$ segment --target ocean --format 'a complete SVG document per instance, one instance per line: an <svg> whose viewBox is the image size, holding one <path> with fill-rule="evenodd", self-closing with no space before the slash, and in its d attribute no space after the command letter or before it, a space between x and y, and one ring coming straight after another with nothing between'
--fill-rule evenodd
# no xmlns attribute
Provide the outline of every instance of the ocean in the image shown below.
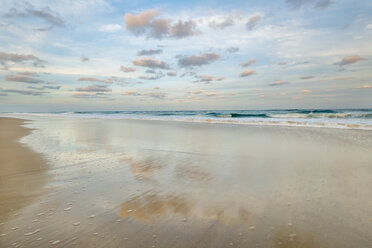
<svg viewBox="0 0 372 248"><path fill-rule="evenodd" d="M175 121L188 122L225 123L228 124L253 125L270 125L289 126L312 127L340 128L351 129L361 129L372 130L372 109L287 109L276 110L212 110L190 111L90 111L34 113L7 113L7 115L26 116L41 116L60 117L83 118L99 118L116 119L139 120Z"/></svg>

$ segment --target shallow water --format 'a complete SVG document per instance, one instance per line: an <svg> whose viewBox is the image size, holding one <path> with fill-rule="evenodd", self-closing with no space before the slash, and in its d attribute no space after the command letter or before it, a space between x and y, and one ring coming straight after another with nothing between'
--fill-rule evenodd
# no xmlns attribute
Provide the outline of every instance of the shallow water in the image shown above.
<svg viewBox="0 0 372 248"><path fill-rule="evenodd" d="M39 197L32 204L16 213L0 227L0 246L48 247L232 247L368 247L372 242L372 145L372 131L309 128L241 126L236 125L123 120L33 117L35 121L29 126L37 129L21 141L45 155L50 165L48 172L50 176L46 194Z"/></svg>

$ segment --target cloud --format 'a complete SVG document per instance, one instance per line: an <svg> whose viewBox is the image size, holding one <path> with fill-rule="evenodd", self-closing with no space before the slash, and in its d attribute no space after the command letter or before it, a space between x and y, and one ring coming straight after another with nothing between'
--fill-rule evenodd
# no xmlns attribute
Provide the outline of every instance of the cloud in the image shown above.
<svg viewBox="0 0 372 248"><path fill-rule="evenodd" d="M152 22L150 26L150 32L148 35L148 37L157 38L157 39L161 39L165 36L169 34L170 23L170 20L166 19L157 19Z"/></svg>
<svg viewBox="0 0 372 248"><path fill-rule="evenodd" d="M196 29L196 23L192 20L186 21L178 20L178 22L170 28L170 36L177 39L200 34L202 33L200 31Z"/></svg>
<svg viewBox="0 0 372 248"><path fill-rule="evenodd" d="M361 85L363 86L358 86L354 88L356 89L372 89L372 86L370 85Z"/></svg>
<svg viewBox="0 0 372 248"><path fill-rule="evenodd" d="M256 26L258 22L258 21L262 18L258 15L255 16L250 18L246 24L246 28L247 30L251 30Z"/></svg>
<svg viewBox="0 0 372 248"><path fill-rule="evenodd" d="M277 63L279 64L277 65L282 65L280 66L285 65L287 64L287 63L283 61L281 61Z"/></svg>
<svg viewBox="0 0 372 248"><path fill-rule="evenodd" d="M58 90L62 87L60 86L45 86L37 87L33 86L29 86L26 88L37 90L43 90L47 89Z"/></svg>
<svg viewBox="0 0 372 248"><path fill-rule="evenodd" d="M41 9L35 9L32 5L28 4L28 6L25 10L21 11L18 10L14 8L10 9L9 11L5 16L8 18L37 18L42 20L53 27L64 27L66 21L60 17L57 13L53 11L48 7Z"/></svg>
<svg viewBox="0 0 372 248"><path fill-rule="evenodd" d="M166 93L162 92L148 92L143 94L145 96L147 96L153 98L162 99L166 97Z"/></svg>
<svg viewBox="0 0 372 248"><path fill-rule="evenodd" d="M168 76L173 77L177 76L177 73L175 72L168 72L167 74Z"/></svg>
<svg viewBox="0 0 372 248"><path fill-rule="evenodd" d="M100 31L105 32L115 32L121 29L122 27L121 25L117 24L106 24L108 25L104 25L99 28Z"/></svg>
<svg viewBox="0 0 372 248"><path fill-rule="evenodd" d="M351 55L353 56L348 56L343 58L341 61L341 62L336 63L336 64L341 66L353 64L362 60L364 60L364 58L362 58L358 55Z"/></svg>
<svg viewBox="0 0 372 248"><path fill-rule="evenodd" d="M365 30L372 30L372 24L368 24L365 28Z"/></svg>
<svg viewBox="0 0 372 248"><path fill-rule="evenodd" d="M231 53L235 53L239 51L239 47L230 47L226 49L226 52Z"/></svg>
<svg viewBox="0 0 372 248"><path fill-rule="evenodd" d="M253 59L251 59L246 62L244 62L240 63L240 66L245 67L249 66L257 62L257 60Z"/></svg>
<svg viewBox="0 0 372 248"><path fill-rule="evenodd" d="M299 78L303 80L316 78L313 76L300 76Z"/></svg>
<svg viewBox="0 0 372 248"><path fill-rule="evenodd" d="M275 86L279 86L289 84L288 82L284 81L276 81L271 83L268 85L272 87Z"/></svg>
<svg viewBox="0 0 372 248"><path fill-rule="evenodd" d="M198 90L196 91L189 91L185 93L196 95L206 92L205 90Z"/></svg>
<svg viewBox="0 0 372 248"><path fill-rule="evenodd" d="M151 49L149 50L142 50L137 53L137 56L151 55L158 54L162 53L164 51L161 49Z"/></svg>
<svg viewBox="0 0 372 248"><path fill-rule="evenodd" d="M75 98L107 98L108 95L104 93L96 92L98 93L77 93L72 96Z"/></svg>
<svg viewBox="0 0 372 248"><path fill-rule="evenodd" d="M139 66L146 67L154 69L156 68L163 69L170 69L169 64L166 63L166 62L155 60L157 59L151 58L143 58L135 60L133 62L134 65Z"/></svg>
<svg viewBox="0 0 372 248"><path fill-rule="evenodd" d="M108 85L91 85L84 87L76 88L76 91L83 92L111 92L112 90L108 88Z"/></svg>
<svg viewBox="0 0 372 248"><path fill-rule="evenodd" d="M217 78L215 76L207 75L202 75L198 76L199 80L192 81L195 82L204 82L208 83L214 81L220 81L225 80L225 77L221 77Z"/></svg>
<svg viewBox="0 0 372 248"><path fill-rule="evenodd" d="M133 15L129 13L125 14L124 18L126 27L128 30L138 35L145 32L147 27L151 24L151 22L155 17L155 16L159 15L159 12L155 10L147 10L135 15Z"/></svg>
<svg viewBox="0 0 372 248"><path fill-rule="evenodd" d="M142 96L154 98L158 99L162 99L166 97L166 93L162 92L149 92L141 93L137 91L129 90L122 93L126 96ZM159 87L158 89L154 89L156 90L160 89Z"/></svg>
<svg viewBox="0 0 372 248"><path fill-rule="evenodd" d="M4 89L1 91L8 93L14 93L23 95L38 96L42 95L46 93L47 93L49 92L40 91L24 90L8 89Z"/></svg>
<svg viewBox="0 0 372 248"><path fill-rule="evenodd" d="M156 18L160 13L156 10L147 10L142 12L135 15L129 13L125 14L124 19L126 26L127 30L138 36L139 35L145 35L149 38L161 39L165 37L178 39L200 34L201 33L197 28L196 22L192 20L187 21L179 20L174 24L172 25L170 19L162 18Z"/></svg>
<svg viewBox="0 0 372 248"><path fill-rule="evenodd" d="M46 32L52 30L53 28L53 26L46 26L48 27L40 28L33 28L34 31L42 32Z"/></svg>
<svg viewBox="0 0 372 248"><path fill-rule="evenodd" d="M123 94L127 96L140 96L141 94L139 92L131 90L128 90L123 93Z"/></svg>
<svg viewBox="0 0 372 248"><path fill-rule="evenodd" d="M33 78L31 74L25 73L19 73L15 75L10 75L6 76L5 80L8 81L13 82L17 82L33 84L45 83L46 82L40 79L34 78Z"/></svg>
<svg viewBox="0 0 372 248"><path fill-rule="evenodd" d="M209 23L209 27L213 28L214 29L223 29L230 26L233 26L235 22L233 17L231 16L228 17L223 20L224 21L218 22L214 20L210 21Z"/></svg>
<svg viewBox="0 0 372 248"><path fill-rule="evenodd" d="M179 66L183 67L192 66L199 66L203 65L208 64L221 58L221 57L219 54L215 53L202 53L204 54L197 55L193 55L184 57L179 59L178 62Z"/></svg>
<svg viewBox="0 0 372 248"><path fill-rule="evenodd" d="M247 69L246 70L241 73L240 72L240 77L245 77L253 75L257 73L255 70L251 70Z"/></svg>
<svg viewBox="0 0 372 248"><path fill-rule="evenodd" d="M106 80L96 79L98 78L86 77L82 77L78 78L79 81L83 81L98 82L102 83L111 84L113 83L113 79L111 78Z"/></svg>
<svg viewBox="0 0 372 248"><path fill-rule="evenodd" d="M304 89L300 91L302 92L300 93L307 94L313 92L310 90Z"/></svg>
<svg viewBox="0 0 372 248"><path fill-rule="evenodd" d="M146 34L148 38L155 38L160 39L169 33L170 24L168 19L153 19L160 14L157 10L147 10L135 15L129 13L125 14L124 18L127 29L136 35Z"/></svg>
<svg viewBox="0 0 372 248"><path fill-rule="evenodd" d="M122 65L120 67L120 71L127 72L132 72L136 71L136 69L131 67L127 67Z"/></svg>
<svg viewBox="0 0 372 248"><path fill-rule="evenodd" d="M325 9L334 3L333 1L329 0L286 0L286 2L291 8L295 9L299 9L306 6L311 6L315 9L321 10Z"/></svg>
<svg viewBox="0 0 372 248"><path fill-rule="evenodd" d="M85 56L81 56L81 62L88 62L90 60L89 57Z"/></svg>
<svg viewBox="0 0 372 248"><path fill-rule="evenodd" d="M24 64L29 62L32 66L39 67L43 67L44 65L44 61L35 56L31 54L18 54L12 53L0 52L0 65L2 65L6 68L13 64Z"/></svg>
<svg viewBox="0 0 372 248"><path fill-rule="evenodd" d="M164 77L164 74L160 73L156 73L156 75L152 76L142 76L138 77L141 79L148 80L156 80L161 78Z"/></svg>

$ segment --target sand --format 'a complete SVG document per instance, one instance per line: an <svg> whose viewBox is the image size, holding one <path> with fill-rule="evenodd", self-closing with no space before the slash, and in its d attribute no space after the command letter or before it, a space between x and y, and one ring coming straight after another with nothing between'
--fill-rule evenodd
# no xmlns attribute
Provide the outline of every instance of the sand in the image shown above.
<svg viewBox="0 0 372 248"><path fill-rule="evenodd" d="M42 187L46 182L46 178L43 172L46 170L47 166L42 157L24 145L18 142L20 138L29 134L31 130L21 126L25 123L26 120L10 118L0 118L0 215L4 220L7 215L14 214L22 207L27 205L33 199L42 192Z"/></svg>
<svg viewBox="0 0 372 248"><path fill-rule="evenodd" d="M309 128L267 127L215 124L63 118L34 118L27 126L35 130L22 140L37 153L18 143L8 147L12 150L26 149L41 161L33 165L44 168L31 173L15 172L22 181L35 181L25 176L30 174L41 178L40 185L24 192L35 192L29 200L10 214L3 210L0 222L0 247L121 247L338 247L369 247L372 242L372 136L370 131ZM14 124L1 127L2 131L15 128L17 124L13 119ZM41 153L50 166L44 167ZM18 191L9 191L8 197L14 196Z"/></svg>

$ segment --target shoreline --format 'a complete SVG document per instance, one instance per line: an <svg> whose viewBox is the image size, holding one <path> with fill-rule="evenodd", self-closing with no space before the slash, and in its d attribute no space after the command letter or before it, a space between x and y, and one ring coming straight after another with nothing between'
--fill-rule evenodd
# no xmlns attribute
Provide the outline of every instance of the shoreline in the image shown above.
<svg viewBox="0 0 372 248"><path fill-rule="evenodd" d="M113 121L117 120L128 121L141 121L158 122L181 123L196 123L205 124L246 126L261 127L275 127L298 128L330 129L351 130L372 131L372 125L363 124L357 123L317 122L313 122L306 120L270 120L265 121L257 120L249 121L237 118L233 119L219 119L213 118L207 119L187 118L183 119L173 118L164 119L160 118L146 118L116 117L104 116L100 117L96 116L75 116L52 114L44 114L40 115L36 114L22 114L19 116L13 114L9 114L2 117L0 114L0 118L14 118L21 119L25 117L27 118L34 119L49 117L53 118L64 119L93 120L104 120Z"/></svg>
<svg viewBox="0 0 372 248"><path fill-rule="evenodd" d="M29 120L14 118L6 118L0 117L0 202L0 210L1 222L3 222L9 215L26 206L36 197L41 194L42 188L45 184L47 180L45 173L47 165L41 154L37 153L30 148L19 142L21 138L30 134L32 130L22 126Z"/></svg>

